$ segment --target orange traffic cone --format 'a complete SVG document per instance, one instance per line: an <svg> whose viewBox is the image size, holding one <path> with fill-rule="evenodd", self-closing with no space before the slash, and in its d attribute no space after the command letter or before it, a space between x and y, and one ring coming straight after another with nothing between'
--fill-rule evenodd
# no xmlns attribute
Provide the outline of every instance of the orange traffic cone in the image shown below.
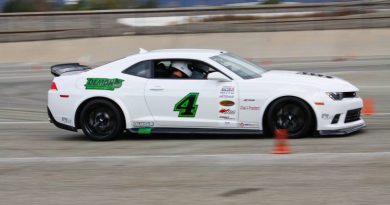
<svg viewBox="0 0 390 205"><path fill-rule="evenodd" d="M272 154L287 154L291 153L291 152L288 145L287 141L288 137L288 130L286 129L276 129L275 132L275 136L276 142L274 147L272 151Z"/></svg>
<svg viewBox="0 0 390 205"><path fill-rule="evenodd" d="M370 116L374 114L375 112L374 106L374 102L372 98L365 98L364 100L363 98L363 103L362 114L366 116Z"/></svg>

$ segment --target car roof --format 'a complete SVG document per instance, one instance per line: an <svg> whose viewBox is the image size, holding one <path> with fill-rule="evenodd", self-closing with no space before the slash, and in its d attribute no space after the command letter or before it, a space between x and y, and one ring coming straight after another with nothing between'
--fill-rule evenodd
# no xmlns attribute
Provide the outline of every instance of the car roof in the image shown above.
<svg viewBox="0 0 390 205"><path fill-rule="evenodd" d="M112 71L114 67L116 71L120 72L127 67L135 62L140 61L146 60L161 59L192 59L199 60L212 57L218 55L222 53L227 53L226 51L213 49L162 49L149 51L140 48L140 52L136 54L108 63L97 68L93 69L93 72L99 72L102 70L109 69Z"/></svg>
<svg viewBox="0 0 390 205"><path fill-rule="evenodd" d="M222 53L226 53L226 51L213 49L162 49L147 51L143 49L140 49L140 51L139 55L149 56L158 57L156 56L167 57L176 57L174 56L181 57L206 57L206 58L214 56Z"/></svg>

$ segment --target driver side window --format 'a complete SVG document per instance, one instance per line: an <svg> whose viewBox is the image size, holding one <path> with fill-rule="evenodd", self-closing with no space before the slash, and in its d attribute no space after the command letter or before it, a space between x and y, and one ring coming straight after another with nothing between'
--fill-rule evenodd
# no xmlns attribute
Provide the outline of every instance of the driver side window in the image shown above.
<svg viewBox="0 0 390 205"><path fill-rule="evenodd" d="M215 69L209 65L203 62L195 60L183 59L162 59L160 60L154 60L152 64L153 64L154 74L154 78L161 79L206 79L208 74L215 71Z"/></svg>

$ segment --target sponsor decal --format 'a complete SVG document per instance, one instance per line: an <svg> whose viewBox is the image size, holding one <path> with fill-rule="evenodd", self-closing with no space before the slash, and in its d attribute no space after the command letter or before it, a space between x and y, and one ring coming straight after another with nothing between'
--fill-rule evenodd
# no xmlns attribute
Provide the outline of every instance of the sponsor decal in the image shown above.
<svg viewBox="0 0 390 205"><path fill-rule="evenodd" d="M226 122L225 120L224 125L229 127L233 125L231 122L227 121Z"/></svg>
<svg viewBox="0 0 390 205"><path fill-rule="evenodd" d="M220 91L220 95L234 95L235 88L233 87L235 86L223 86Z"/></svg>
<svg viewBox="0 0 390 205"><path fill-rule="evenodd" d="M183 98L175 104L173 111L175 111L179 112L178 117L189 117L193 118L196 116L197 108L198 108L197 101L199 94L200 93L189 93Z"/></svg>
<svg viewBox="0 0 390 205"><path fill-rule="evenodd" d="M132 123L133 127L152 127L154 126L154 122L134 122Z"/></svg>
<svg viewBox="0 0 390 205"><path fill-rule="evenodd" d="M219 113L224 114L233 115L237 112L235 110L227 109L223 108L219 110Z"/></svg>
<svg viewBox="0 0 390 205"><path fill-rule="evenodd" d="M255 111L260 110L260 107L254 106L240 106L240 110L246 110Z"/></svg>
<svg viewBox="0 0 390 205"><path fill-rule="evenodd" d="M220 101L220 105L223 106L232 106L236 104L232 101L228 100L222 100L224 101Z"/></svg>
<svg viewBox="0 0 390 205"><path fill-rule="evenodd" d="M111 79L107 78L87 78L87 84L86 82L85 87L86 89L97 90L113 90L122 86L122 83L124 80L116 78Z"/></svg>
<svg viewBox="0 0 390 205"><path fill-rule="evenodd" d="M218 96L220 97L218 98L234 98L234 95L230 95L223 94Z"/></svg>
<svg viewBox="0 0 390 205"><path fill-rule="evenodd" d="M254 102L256 100L254 99L243 99L244 102Z"/></svg>
<svg viewBox="0 0 390 205"><path fill-rule="evenodd" d="M252 127L257 127L257 123L255 122L242 122L238 125L242 128L247 127L247 128Z"/></svg>
<svg viewBox="0 0 390 205"><path fill-rule="evenodd" d="M72 121L70 118L66 117L61 117L61 121L66 124L70 124Z"/></svg>
<svg viewBox="0 0 390 205"><path fill-rule="evenodd" d="M226 116L219 116L220 119L229 120L235 120L235 118L234 117Z"/></svg>
<svg viewBox="0 0 390 205"><path fill-rule="evenodd" d="M322 120L323 119L328 120L333 119L333 116L329 114L325 114L327 113L321 115Z"/></svg>

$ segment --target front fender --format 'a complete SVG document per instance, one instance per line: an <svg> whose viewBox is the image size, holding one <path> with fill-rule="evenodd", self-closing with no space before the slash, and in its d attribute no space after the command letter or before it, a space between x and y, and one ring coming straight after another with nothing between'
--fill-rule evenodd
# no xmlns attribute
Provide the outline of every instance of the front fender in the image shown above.
<svg viewBox="0 0 390 205"><path fill-rule="evenodd" d="M319 114L319 111L317 107L316 102L321 102L322 100L322 96L317 92L313 93L301 92L294 92L294 95L290 92L280 91L267 98L263 103L260 110L260 114L261 118L259 121L259 125L260 129L264 130L263 123L266 112L269 107L274 101L283 97L295 97L300 99L307 103L309 106L313 111L315 115L316 123L317 127L318 127L317 123Z"/></svg>

